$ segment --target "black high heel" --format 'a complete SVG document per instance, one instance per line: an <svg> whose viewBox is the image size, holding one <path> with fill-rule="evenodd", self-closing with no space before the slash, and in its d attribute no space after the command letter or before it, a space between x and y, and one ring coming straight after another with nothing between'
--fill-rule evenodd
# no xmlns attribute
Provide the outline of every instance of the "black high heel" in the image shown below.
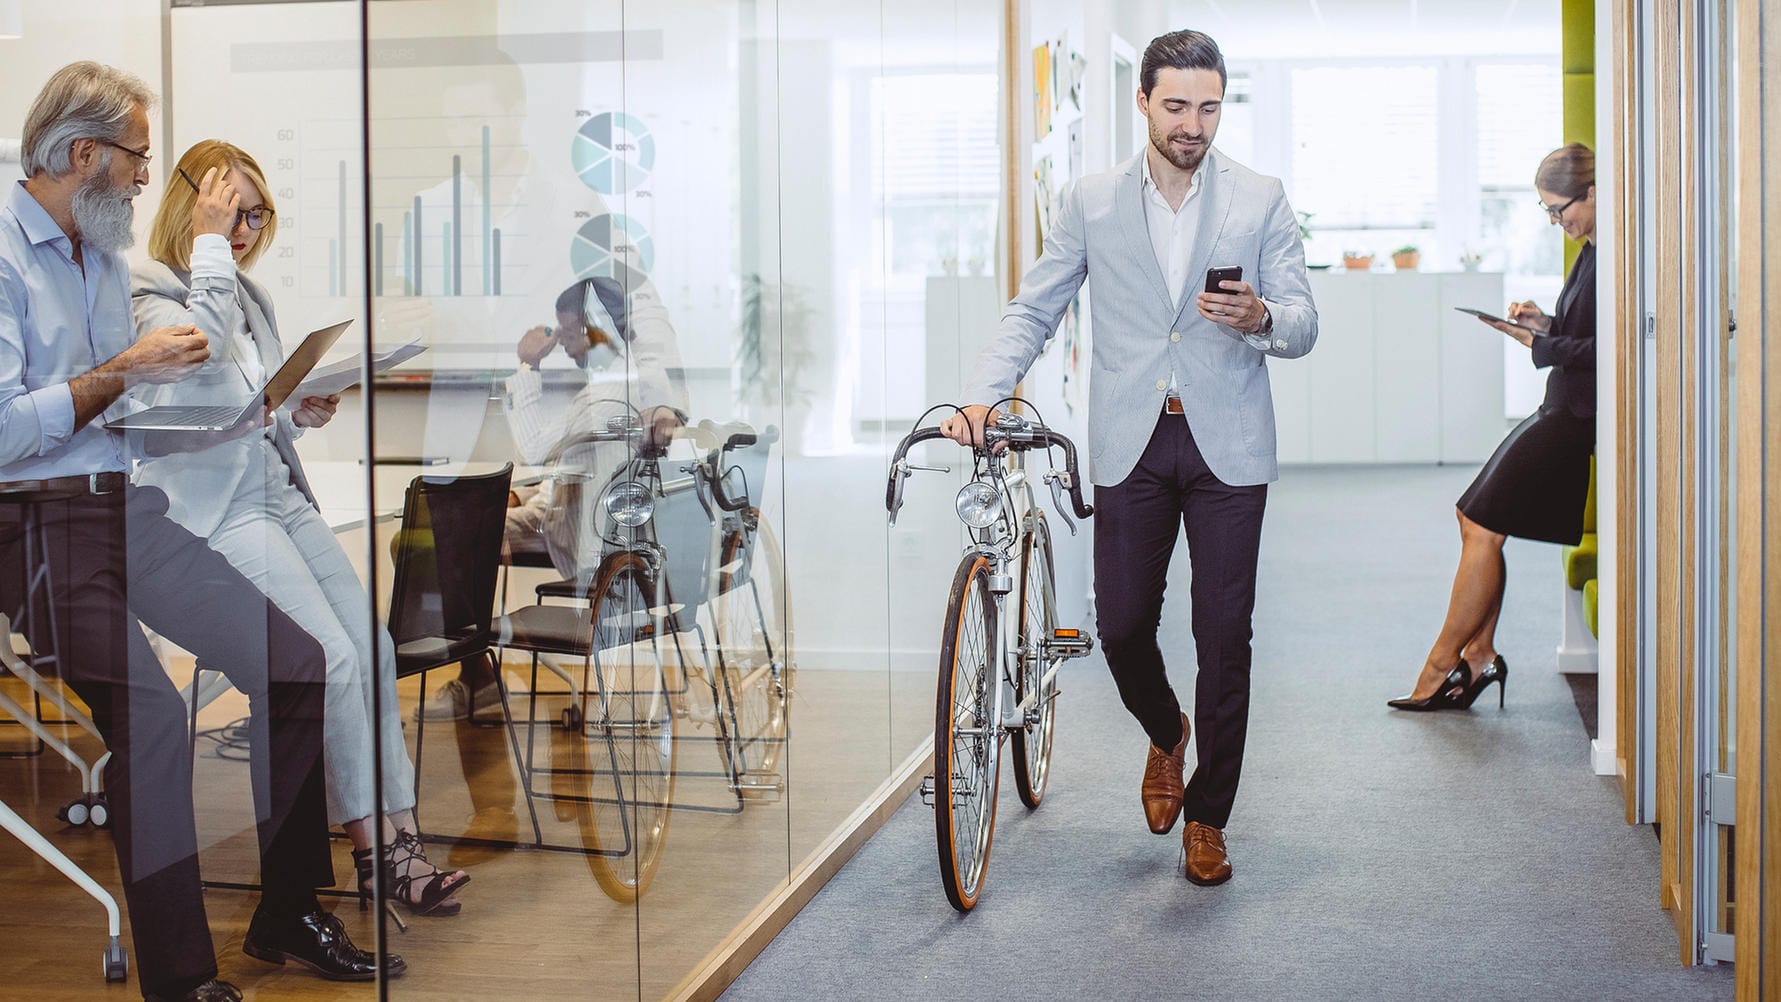
<svg viewBox="0 0 1781 1002"><path fill-rule="evenodd" d="M392 917L402 931L406 933L406 927L392 906L398 902L414 914L446 917L458 915L462 903L450 899L471 881L468 875L450 885L446 883L452 872L436 869L425 877L417 878L410 873L417 862L430 866L419 836L413 832L399 830L394 841L385 847L383 877L385 899ZM366 910L374 898L373 882L377 875L372 848L351 852L360 887L360 910Z"/></svg>
<svg viewBox="0 0 1781 1002"><path fill-rule="evenodd" d="M1419 712L1462 708L1470 703L1461 703L1471 686L1471 671L1463 658L1448 675L1436 692L1426 698L1418 699L1408 695L1388 700L1388 706L1397 709Z"/></svg>
<svg viewBox="0 0 1781 1002"><path fill-rule="evenodd" d="M1499 655L1472 679L1471 683L1457 700L1457 708L1469 708L1479 695L1492 683L1497 683L1499 690L1499 709L1503 708L1505 702L1506 680L1508 672L1506 661Z"/></svg>

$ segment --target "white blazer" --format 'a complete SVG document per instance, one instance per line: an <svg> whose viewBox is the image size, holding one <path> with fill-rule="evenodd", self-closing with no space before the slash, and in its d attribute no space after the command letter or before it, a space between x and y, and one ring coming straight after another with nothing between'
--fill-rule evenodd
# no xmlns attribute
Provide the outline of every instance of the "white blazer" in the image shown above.
<svg viewBox="0 0 1781 1002"><path fill-rule="evenodd" d="M210 339L211 356L197 374L178 383L146 386L139 399L148 404L243 404L256 390L236 362L236 352L255 351L268 378L285 359L270 298L264 288L237 271L234 283L205 280L193 288L191 274L152 259L132 269L132 297L138 336L160 326L193 324ZM200 452L172 454L143 461L134 480L140 485L160 488L170 500L169 517L199 537L206 537L216 529L260 445L261 435L249 435ZM288 410L275 411L276 426L271 443L291 472L291 482L312 504L316 504L293 443L299 433ZM232 334L244 321L252 341Z"/></svg>

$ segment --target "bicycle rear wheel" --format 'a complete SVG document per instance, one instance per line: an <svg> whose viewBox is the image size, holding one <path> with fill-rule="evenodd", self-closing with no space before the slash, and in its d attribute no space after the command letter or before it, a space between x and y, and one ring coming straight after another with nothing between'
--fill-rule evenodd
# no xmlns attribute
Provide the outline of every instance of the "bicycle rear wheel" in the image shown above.
<svg viewBox="0 0 1781 1002"><path fill-rule="evenodd" d="M1017 701L1024 701L1028 693L1039 692L1034 705L1028 708L1026 727L1012 732L1012 751L1017 792L1029 809L1038 807L1043 799L1048 782L1055 723L1057 684L1055 676L1046 684L1043 679L1050 666L1042 655L1045 641L1051 637L1056 625L1054 594L1054 569L1049 529L1042 512L1035 510L1032 528L1023 538L1020 580L1021 605L1018 636L1020 663L1016 694Z"/></svg>
<svg viewBox="0 0 1781 1002"><path fill-rule="evenodd" d="M992 687L998 684L991 660L996 627L995 607L987 584L992 565L987 557L972 552L961 563L953 581L945 618L937 685L934 791L937 843L942 880L949 902L960 911L969 911L978 900L986 872L994 826L999 775L999 723L992 715Z"/></svg>
<svg viewBox="0 0 1781 1002"><path fill-rule="evenodd" d="M655 580L645 559L633 551L607 557L591 595L594 685L585 693L581 729L589 768L588 810L580 812L584 845L598 852L588 857L591 871L602 890L615 901L633 903L649 887L664 854L671 812L677 754L676 723L663 670L651 595L656 595Z"/></svg>

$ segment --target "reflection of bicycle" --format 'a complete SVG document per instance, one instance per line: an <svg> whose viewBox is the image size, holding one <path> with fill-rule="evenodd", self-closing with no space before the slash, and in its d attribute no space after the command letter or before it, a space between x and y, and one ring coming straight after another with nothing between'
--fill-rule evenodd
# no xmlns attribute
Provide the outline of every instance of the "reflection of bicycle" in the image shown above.
<svg viewBox="0 0 1781 1002"><path fill-rule="evenodd" d="M1064 660L1088 654L1093 644L1083 631L1056 626L1051 539L1043 511L1034 504L1022 461L1028 451L1056 446L1064 451L1064 469L1047 471L1043 479L1050 486L1056 510L1072 533L1076 530L1062 504L1067 491L1078 518L1089 518L1094 510L1083 501L1074 445L1065 436L1009 413L984 429L984 446L974 449L972 478L958 493L954 506L973 537L954 575L941 638L936 708L934 773L923 782L922 794L934 806L940 869L947 898L958 911L969 911L980 897L994 829L1002 735L1011 737L1017 789L1027 807L1036 808L1045 796L1054 734L1058 672ZM918 428L898 444L887 484L886 503L893 526L901 506L904 481L915 470L949 472L948 468L916 466L905 458L912 445L942 437L938 427ZM1020 614L1012 623L1003 615L1006 595L1019 587Z"/></svg>
<svg viewBox="0 0 1781 1002"><path fill-rule="evenodd" d="M579 614L554 606L552 620L573 622L580 633L572 644L545 645L540 654L572 654L584 658L581 678L547 659L543 664L570 685L550 768L536 768L531 724L524 758L528 793L557 800L559 820L578 819L597 881L615 899L632 900L646 888L660 860L672 809L740 811L745 798L783 790L778 774L792 677L783 651L785 594L777 547L754 504L765 464L749 477L742 462L725 466L731 453L758 444L754 433L733 429L721 439L708 424L682 433L702 450L671 479L663 478L666 447L646 442L640 421L618 416L605 431L575 437L552 453L557 507L568 513L567 546L602 554L588 579L542 587L540 597L585 598L587 605ZM726 810L674 803L680 719L717 728L716 745L734 806ZM625 457L608 480L599 452L622 446ZM553 776L550 795L533 790L528 777L540 772ZM681 637L689 631L698 638L699 659L690 658ZM538 695L534 684L526 720L535 721ZM596 502L590 486L604 483ZM610 767L588 767L602 758Z"/></svg>

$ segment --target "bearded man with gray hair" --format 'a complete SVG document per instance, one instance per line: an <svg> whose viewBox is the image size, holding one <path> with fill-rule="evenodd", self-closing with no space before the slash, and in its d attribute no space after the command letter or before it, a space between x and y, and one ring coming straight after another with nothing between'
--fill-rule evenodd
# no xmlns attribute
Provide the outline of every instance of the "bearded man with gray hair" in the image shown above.
<svg viewBox="0 0 1781 1002"><path fill-rule="evenodd" d="M53 655L60 677L86 702L112 753L104 778L144 998L240 1002L240 990L219 979L200 883L185 705L143 634L141 623L217 667L250 699L254 789L263 892L242 947L249 956L279 964L292 959L333 980L374 980L379 961L352 944L339 920L319 907L314 889L334 883L326 827L322 766L324 662L322 648L206 544L166 517L168 498L158 490L128 483L133 442L102 423L132 385L178 381L193 374L209 355L207 338L194 327L162 327L135 338L124 251L132 242L133 200L149 180L151 92L138 78L100 64L80 61L55 72L35 101L24 124L20 159L25 177L0 202L0 503L0 537L34 535L48 582L26 602L47 603L56 615L30 641L37 651ZM202 450L220 439L189 437L146 447ZM386 975L406 970L399 956L384 956ZM225 435L253 433L265 418L261 415Z"/></svg>

